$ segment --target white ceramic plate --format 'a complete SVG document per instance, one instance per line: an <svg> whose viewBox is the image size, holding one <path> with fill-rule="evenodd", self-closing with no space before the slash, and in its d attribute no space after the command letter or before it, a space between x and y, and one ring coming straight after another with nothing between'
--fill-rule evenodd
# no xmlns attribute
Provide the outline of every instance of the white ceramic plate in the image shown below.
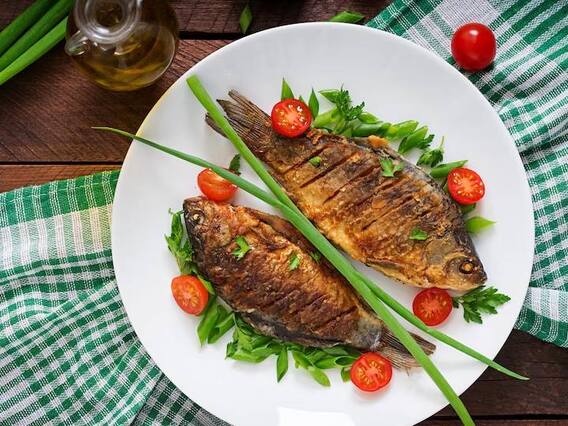
<svg viewBox="0 0 568 426"><path fill-rule="evenodd" d="M226 166L235 152L229 141L215 134L204 124L204 111L184 82L188 75L196 73L214 98L226 97L228 89L237 89L267 111L279 98L281 80L284 75L296 94L308 96L310 89L337 88L343 83L357 102L365 100L366 109L391 122L413 119L426 124L435 135L446 137L446 161L468 159L468 165L478 171L486 182L487 193L478 211L499 224L473 239L489 276L488 283L511 296L512 300L501 308L498 315L484 317L484 325L466 324L457 310L441 330L493 358L502 346L513 327L527 289L532 263L534 231L531 199L522 163L505 127L487 101L459 72L431 53L399 37L373 29L345 24L313 23L276 28L244 38L217 51L192 68L171 87L148 115L139 132L145 137ZM134 142L122 170L114 204L112 238L114 264L120 292L130 319L142 343L158 366L187 396L212 413L232 424L262 426L412 424L427 418L446 405L446 401L424 371L396 372L388 389L373 395L362 395L332 372L332 386L324 389L291 364L289 373L280 384L276 383L274 358L256 366L225 359L225 340L200 349L196 335L197 319L181 312L171 296L169 283L178 270L166 247L163 235L170 230L168 208L180 209L184 198L199 194L195 178L200 169ZM432 358L459 394L468 388L486 367L441 344ZM367 268L357 265L385 289L409 307L417 290L403 287ZM270 211L268 207L240 191L234 202ZM242 176L261 184L247 166Z"/></svg>

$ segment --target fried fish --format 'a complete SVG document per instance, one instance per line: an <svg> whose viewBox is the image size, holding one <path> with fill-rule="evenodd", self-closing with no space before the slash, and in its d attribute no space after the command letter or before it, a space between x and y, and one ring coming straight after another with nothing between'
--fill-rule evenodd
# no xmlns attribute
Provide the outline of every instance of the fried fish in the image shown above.
<svg viewBox="0 0 568 426"><path fill-rule="evenodd" d="M482 285L486 279L486 273L467 232L461 212L445 191L422 169L408 162L379 138L348 138L313 130L298 138L290 139L281 136L272 130L270 117L239 93L232 91L228 95L233 99L219 101L234 128L253 153L265 163L272 176L280 183L303 213L314 223L327 238L354 258L398 281L419 287L435 287L465 291ZM403 169L392 176L385 176L382 161L400 165ZM424 231L426 240L410 238L417 231ZM222 134L208 115L207 123ZM317 164L310 160L319 156Z"/></svg>
<svg viewBox="0 0 568 426"><path fill-rule="evenodd" d="M185 222L194 252L194 258L201 273L212 282L217 294L248 323L260 333L286 341L313 347L331 347L337 345L348 345L360 350L380 353L389 359L397 368L409 368L418 366L417 362L377 316L356 294L346 280L330 265L323 259L317 260L313 258L314 248L292 225L280 218L249 208L216 203L200 197L186 199L183 206ZM235 255L237 237L244 239L250 248L243 257ZM431 354L436 347L416 334L414 337L427 354Z"/></svg>

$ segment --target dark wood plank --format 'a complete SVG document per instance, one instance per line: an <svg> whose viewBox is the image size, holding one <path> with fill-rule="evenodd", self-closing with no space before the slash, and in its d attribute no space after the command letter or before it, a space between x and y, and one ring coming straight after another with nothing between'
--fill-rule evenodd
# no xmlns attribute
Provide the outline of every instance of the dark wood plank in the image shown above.
<svg viewBox="0 0 568 426"><path fill-rule="evenodd" d="M481 420L474 418L477 426L566 426L568 423L568 418L562 419L530 418L532 419L508 419L504 418L486 419L481 419ZM438 419L434 418L419 424L422 426L452 426L461 424L457 418Z"/></svg>
<svg viewBox="0 0 568 426"><path fill-rule="evenodd" d="M120 168L119 164L75 165L55 165L0 165L0 192L8 191L20 187L45 183L54 180L67 179L99 172L107 170L115 170Z"/></svg>
<svg viewBox="0 0 568 426"><path fill-rule="evenodd" d="M195 63L227 43L223 41L195 41L183 40L180 44L178 53L171 67L155 85L135 92L125 93L110 92L92 84L80 74L59 46L1 88L0 99L0 162L121 162L130 144L122 138L90 130L92 125L106 125L134 132L157 100L174 81Z"/></svg>
<svg viewBox="0 0 568 426"><path fill-rule="evenodd" d="M322 21L327 20L339 12L345 10L352 10L363 14L369 19L373 17L392 0L304 0L251 0L251 7L254 19L249 31L254 32L264 29L299 22ZM235 37L240 36L240 30L238 22L240 14L248 0L175 0L170 2L178 17L180 31L192 33L226 34ZM3 28L34 0L5 0L0 8L0 28Z"/></svg>

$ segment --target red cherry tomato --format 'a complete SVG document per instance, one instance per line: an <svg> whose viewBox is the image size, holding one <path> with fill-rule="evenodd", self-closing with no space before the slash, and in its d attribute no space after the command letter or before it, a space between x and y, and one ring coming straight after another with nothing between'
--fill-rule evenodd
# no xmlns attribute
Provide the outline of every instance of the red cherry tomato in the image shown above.
<svg viewBox="0 0 568 426"><path fill-rule="evenodd" d="M454 34L451 43L451 49L453 57L459 66L468 71L478 71L484 69L494 60L496 53L496 39L491 29L484 25L479 23L468 23L459 28Z"/></svg>
<svg viewBox="0 0 568 426"><path fill-rule="evenodd" d="M208 199L219 202L226 201L233 197L238 188L235 185L218 175L210 169L206 169L199 173L197 180L198 184L201 191Z"/></svg>
<svg viewBox="0 0 568 426"><path fill-rule="evenodd" d="M479 175L472 170L465 168L455 168L448 174L447 183L450 194L454 200L463 205L473 204L479 201L485 195L485 186L483 181Z"/></svg>
<svg viewBox="0 0 568 426"><path fill-rule="evenodd" d="M274 105L271 114L272 126L275 131L279 134L286 137L293 138L301 135L309 128L312 120L311 113L308 106L304 103L295 99L285 99Z"/></svg>
<svg viewBox="0 0 568 426"><path fill-rule="evenodd" d="M436 288L429 288L418 293L415 297L413 303L413 313L419 318L428 326L435 326L441 324L450 314L452 310L452 299L448 292L444 290Z"/></svg>
<svg viewBox="0 0 568 426"><path fill-rule="evenodd" d="M189 275L184 275L173 278L171 285L171 290L175 300L181 309L190 314L199 315L205 308L208 302L209 294L207 290L201 281L197 277Z"/></svg>
<svg viewBox="0 0 568 426"><path fill-rule="evenodd" d="M350 377L352 382L361 390L367 392L374 392L384 387L390 382L392 375L392 366L390 361L377 353L368 352L361 355L353 364L350 371Z"/></svg>

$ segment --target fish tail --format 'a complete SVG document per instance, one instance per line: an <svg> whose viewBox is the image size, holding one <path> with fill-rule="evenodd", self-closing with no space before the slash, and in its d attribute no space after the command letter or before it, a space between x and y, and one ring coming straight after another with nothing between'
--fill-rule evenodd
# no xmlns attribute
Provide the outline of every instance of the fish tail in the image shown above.
<svg viewBox="0 0 568 426"><path fill-rule="evenodd" d="M273 133L269 116L242 95L232 89L228 94L233 100L218 100L218 102L226 113L229 122L236 132L251 149L257 148L269 142ZM224 132L220 129L208 113L206 119L207 124L217 132L225 137Z"/></svg>
<svg viewBox="0 0 568 426"><path fill-rule="evenodd" d="M382 347L376 351L390 360L395 367L401 369L408 369L421 366L401 342L394 335L390 330L384 328L384 333L381 339ZM412 336L421 348L427 355L431 355L434 351L436 347L435 345L421 337L411 332Z"/></svg>

